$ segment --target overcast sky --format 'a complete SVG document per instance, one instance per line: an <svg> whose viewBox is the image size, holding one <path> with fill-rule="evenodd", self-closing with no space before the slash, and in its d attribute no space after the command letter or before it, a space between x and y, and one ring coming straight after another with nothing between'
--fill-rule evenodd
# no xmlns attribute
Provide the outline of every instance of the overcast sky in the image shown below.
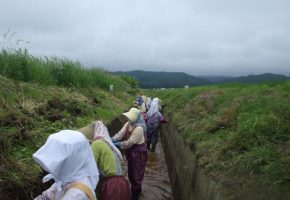
<svg viewBox="0 0 290 200"><path fill-rule="evenodd" d="M74 60L78 60L86 66L101 66L110 71L124 71L137 69L155 71L174 71L185 72L192 75L229 75L233 76L264 73L269 72L290 75L290 0L80 0L0 0L0 41L4 41L5 45L14 45L19 38L31 43L23 42L19 43L21 47L26 48L34 55L65 57ZM17 32L12 38L3 39L3 34L10 29L10 34Z"/></svg>

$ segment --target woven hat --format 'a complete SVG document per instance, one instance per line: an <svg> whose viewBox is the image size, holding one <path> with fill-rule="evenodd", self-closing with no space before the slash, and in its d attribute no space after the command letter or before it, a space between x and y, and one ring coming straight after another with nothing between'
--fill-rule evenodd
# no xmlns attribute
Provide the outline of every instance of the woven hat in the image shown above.
<svg viewBox="0 0 290 200"><path fill-rule="evenodd" d="M136 122L138 118L140 115L140 111L136 108L132 108L127 112L123 113L123 115L125 115L128 119L128 120L132 122Z"/></svg>
<svg viewBox="0 0 290 200"><path fill-rule="evenodd" d="M97 121L94 121L88 125L77 130L78 131L84 134L88 140L92 141L94 139L94 135L95 127Z"/></svg>

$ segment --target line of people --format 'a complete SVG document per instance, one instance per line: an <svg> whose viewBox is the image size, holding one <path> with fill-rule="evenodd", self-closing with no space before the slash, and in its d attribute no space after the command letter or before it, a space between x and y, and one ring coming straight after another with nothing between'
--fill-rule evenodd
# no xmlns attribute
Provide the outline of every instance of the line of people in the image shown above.
<svg viewBox="0 0 290 200"><path fill-rule="evenodd" d="M142 115L145 120L147 129L146 133L147 139L147 149L151 151L151 152L155 152L156 145L158 141L158 137L160 133L160 124L164 123L168 123L168 119L167 121L163 116L161 112L162 112L161 99L157 98L156 96L152 101L150 97L146 97L145 95L141 95L143 96L138 96L134 102L134 107L138 108Z"/></svg>
<svg viewBox="0 0 290 200"><path fill-rule="evenodd" d="M159 111L160 101L158 98L154 98L151 103L146 105L142 97L143 102L139 105L139 109L134 107L122 114L127 117L127 121L119 132L110 138L107 127L100 121L95 121L87 126L76 131L72 130L63 130L49 136L45 144L38 150L33 155L34 160L48 173L43 179L44 183L54 178L54 184L40 195L35 198L35 200L59 199L66 200L78 199L85 200L101 199L102 200L137 200L142 190L142 182L144 177L145 167L147 160L147 149L154 152L158 138L160 123L165 123L167 122ZM119 148L125 150L125 155L128 165L128 176L130 184L123 174L122 166L123 158ZM141 99L137 96L136 101Z"/></svg>

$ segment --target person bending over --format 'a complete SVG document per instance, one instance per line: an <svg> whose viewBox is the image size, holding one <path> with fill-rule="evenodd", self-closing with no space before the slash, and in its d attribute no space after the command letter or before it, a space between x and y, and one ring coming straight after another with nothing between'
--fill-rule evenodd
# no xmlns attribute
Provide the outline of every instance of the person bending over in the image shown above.
<svg viewBox="0 0 290 200"><path fill-rule="evenodd" d="M35 198L35 200L94 200L96 199L94 191L99 180L99 174L92 150L91 150L89 142L83 134L77 131L69 130L64 130L50 135L44 145L33 154L33 158L43 169L49 173L43 178L43 182L46 182L54 178L54 184L40 195Z"/></svg>
<svg viewBox="0 0 290 200"><path fill-rule="evenodd" d="M124 125L122 129L116 134L114 136L112 139L116 147L121 147L119 148L125 149L125 153L128 164L128 174L129 180L131 184L132 198L134 200L138 199L138 197L142 190L142 182L144 177L145 167L147 160L146 136L146 125L144 119L141 114L139 110L135 108L131 108L128 112L122 114L127 117L128 121Z"/></svg>

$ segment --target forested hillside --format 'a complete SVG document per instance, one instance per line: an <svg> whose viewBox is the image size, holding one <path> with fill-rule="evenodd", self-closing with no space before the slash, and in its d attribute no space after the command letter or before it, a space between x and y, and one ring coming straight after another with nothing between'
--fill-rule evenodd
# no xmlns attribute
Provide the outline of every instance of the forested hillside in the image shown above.
<svg viewBox="0 0 290 200"><path fill-rule="evenodd" d="M199 77L207 80L212 82L213 83L259 83L263 82L280 81L290 80L290 77L288 76L276 74L268 73L263 73L265 74L255 75L241 76L237 77L221 76L199 76Z"/></svg>
<svg viewBox="0 0 290 200"><path fill-rule="evenodd" d="M145 71L135 70L137 71L121 72L115 72L112 74L121 74L131 76L138 80L140 88L180 88L186 86L184 85L193 86L202 85L206 85L210 84L210 82L206 80L202 79L180 72L155 72Z"/></svg>
<svg viewBox="0 0 290 200"><path fill-rule="evenodd" d="M119 72L113 72L113 74L126 75L130 76L138 80L141 88L180 88L186 85L191 86L195 86L216 84L235 83L259 83L266 82L281 81L290 80L290 77L283 75L267 73L258 75L252 75L235 77L225 76L192 76L185 73L177 72L157 72L136 70L135 71Z"/></svg>

